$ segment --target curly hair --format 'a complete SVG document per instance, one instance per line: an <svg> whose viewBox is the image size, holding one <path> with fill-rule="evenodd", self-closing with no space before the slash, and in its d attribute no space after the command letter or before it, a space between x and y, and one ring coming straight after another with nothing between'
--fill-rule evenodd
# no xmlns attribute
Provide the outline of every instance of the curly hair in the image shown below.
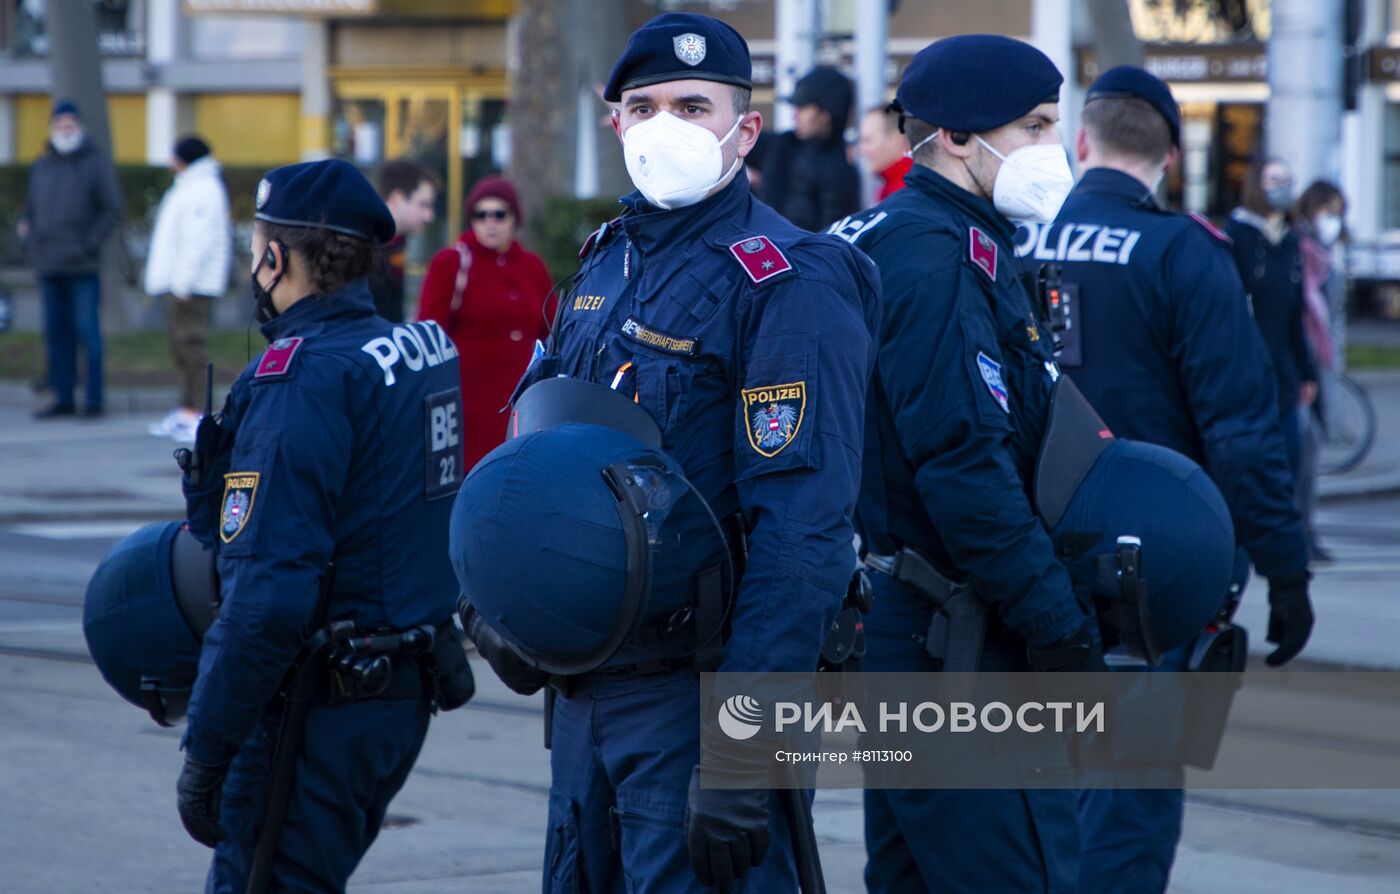
<svg viewBox="0 0 1400 894"><path fill-rule="evenodd" d="M358 279L366 277L380 268L380 248L374 243L322 228L289 227L260 221L255 225L269 242L276 240L285 244L289 250L298 253L306 260L310 279L317 295L327 295Z"/></svg>

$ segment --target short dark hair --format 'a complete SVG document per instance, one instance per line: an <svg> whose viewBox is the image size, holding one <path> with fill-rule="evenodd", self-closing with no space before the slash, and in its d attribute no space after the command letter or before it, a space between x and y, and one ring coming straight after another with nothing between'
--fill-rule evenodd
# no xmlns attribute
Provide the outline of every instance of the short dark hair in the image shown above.
<svg viewBox="0 0 1400 894"><path fill-rule="evenodd" d="M385 162L378 170L375 181L376 189L382 199L386 199L394 192L398 192L407 197L417 190L424 181L436 188L438 184L437 177L416 163L407 159L401 158Z"/></svg>
<svg viewBox="0 0 1400 894"><path fill-rule="evenodd" d="M309 275L317 295L327 295L379 269L380 261L380 249L375 243L323 228L284 226L256 220L255 227L270 241L281 241L288 249L301 255L309 266Z"/></svg>
<svg viewBox="0 0 1400 894"><path fill-rule="evenodd" d="M1097 144L1108 152L1124 155L1155 164L1164 160L1172 149L1172 140L1170 128L1165 118L1149 102L1133 97L1105 97L1092 100L1084 105L1081 118L1082 125L1092 133Z"/></svg>
<svg viewBox="0 0 1400 894"><path fill-rule="evenodd" d="M925 166L931 166L936 154L936 141L923 142L942 128L906 115L903 119L903 131L911 148L918 147L912 156L915 162Z"/></svg>
<svg viewBox="0 0 1400 894"><path fill-rule="evenodd" d="M746 88L735 86L731 88L734 111L738 115L744 115L750 110L752 91Z"/></svg>

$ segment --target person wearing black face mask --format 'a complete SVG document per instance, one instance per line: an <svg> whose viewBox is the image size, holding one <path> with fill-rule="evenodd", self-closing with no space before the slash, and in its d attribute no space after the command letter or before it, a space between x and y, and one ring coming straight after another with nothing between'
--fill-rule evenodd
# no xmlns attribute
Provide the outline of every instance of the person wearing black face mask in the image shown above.
<svg viewBox="0 0 1400 894"><path fill-rule="evenodd" d="M322 161L268 171L257 190L250 290L268 347L237 379L221 413L202 420L193 452L182 456L189 531L217 554L222 612L205 635L184 738L185 764L177 785L179 816L193 839L215 850L206 890L226 893L299 887L340 892L378 832L388 804L412 768L435 707L454 707L470 696L469 677L453 617L457 591L447 552L448 515L462 475L458 354L442 329L430 321L396 326L376 314L368 278L395 227L388 210L361 173L342 161ZM294 778L280 786L279 755L298 753L283 744L289 728L302 740ZM339 630L329 656L305 657L312 635ZM293 699L282 682L294 675L310 686ZM310 699L303 724L282 721ZM280 828L272 818L274 799L286 799ZM443 679L456 649L455 689Z"/></svg>
<svg viewBox="0 0 1400 894"><path fill-rule="evenodd" d="M1305 337L1302 259L1297 233L1289 224L1288 212L1294 198L1292 173L1287 163L1279 158L1269 158L1251 167L1246 181L1241 207L1235 209L1224 229L1233 241L1234 258L1242 281L1250 297L1254 319L1262 335L1274 369L1281 426L1296 487L1300 468L1301 438L1300 415L1317 397L1317 370Z"/></svg>

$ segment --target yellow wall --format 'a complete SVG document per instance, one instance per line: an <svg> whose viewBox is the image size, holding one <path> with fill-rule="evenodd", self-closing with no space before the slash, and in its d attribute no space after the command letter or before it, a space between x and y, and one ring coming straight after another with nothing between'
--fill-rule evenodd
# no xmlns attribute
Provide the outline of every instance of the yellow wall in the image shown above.
<svg viewBox="0 0 1400 894"><path fill-rule="evenodd" d="M298 161L300 157L300 96L293 94L210 94L194 97L194 131L207 141L216 157L225 165L273 165Z"/></svg>
<svg viewBox="0 0 1400 894"><path fill-rule="evenodd" d="M119 163L140 164L145 163L146 119L146 97L142 95L108 95L108 113L113 136L115 160ZM52 100L48 95L30 95L16 96L16 161L31 162L44 151L48 133Z"/></svg>
<svg viewBox="0 0 1400 894"><path fill-rule="evenodd" d="M121 164L146 164L146 97L142 95L114 95L108 97L108 108L113 136L114 160Z"/></svg>

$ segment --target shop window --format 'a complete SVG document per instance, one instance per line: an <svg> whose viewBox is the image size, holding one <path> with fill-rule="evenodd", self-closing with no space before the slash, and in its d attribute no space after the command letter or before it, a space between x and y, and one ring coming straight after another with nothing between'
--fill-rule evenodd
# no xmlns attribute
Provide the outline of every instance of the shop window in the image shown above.
<svg viewBox="0 0 1400 894"><path fill-rule="evenodd" d="M145 3L140 0L102 0L97 4L98 50L103 56L139 56L145 53ZM6 8L0 16L6 23L6 45L18 57L42 57L48 54L50 43L47 27L47 20L62 8L63 0L3 0Z"/></svg>
<svg viewBox="0 0 1400 894"><path fill-rule="evenodd" d="M288 17L225 16L201 16L188 17L190 56L195 59L214 60L290 59L299 56L302 22Z"/></svg>

